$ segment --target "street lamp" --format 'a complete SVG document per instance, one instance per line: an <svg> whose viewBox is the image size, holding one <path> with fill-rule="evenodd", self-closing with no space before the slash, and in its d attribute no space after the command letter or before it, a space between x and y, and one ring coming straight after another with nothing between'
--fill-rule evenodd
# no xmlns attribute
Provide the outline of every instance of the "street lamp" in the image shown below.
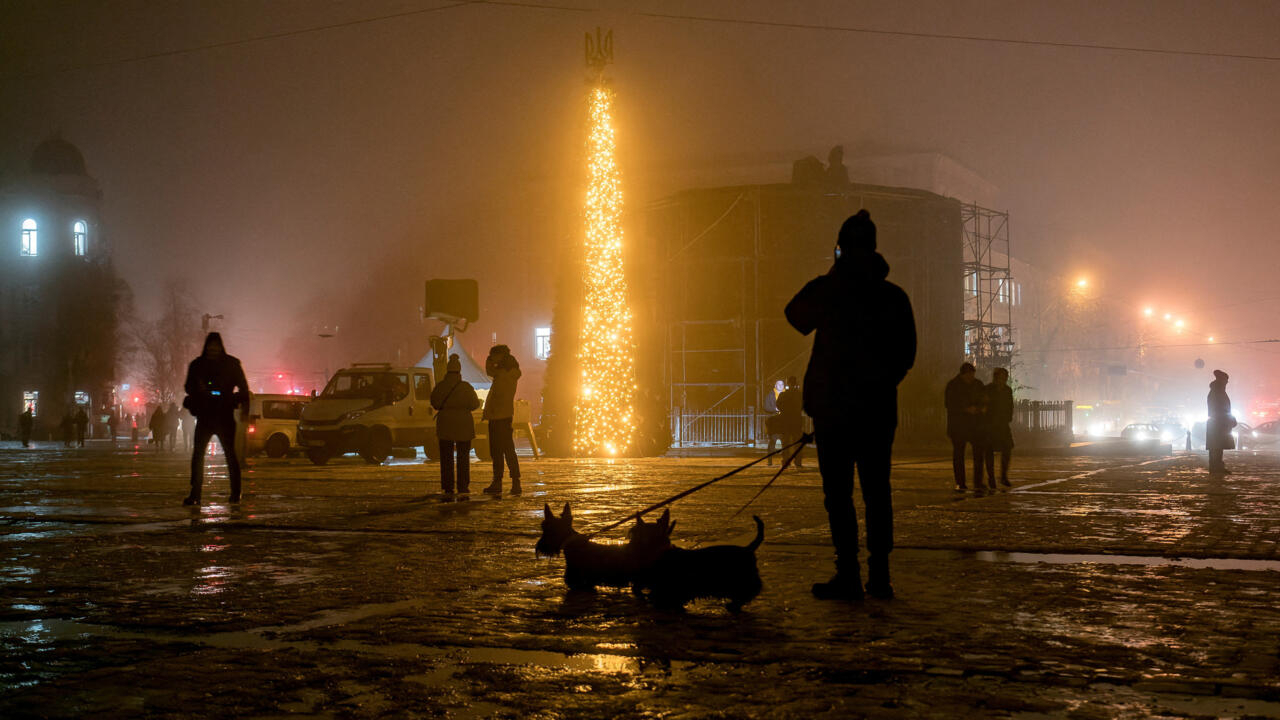
<svg viewBox="0 0 1280 720"><path fill-rule="evenodd" d="M1076 287L1083 289L1088 287L1089 283L1087 278L1082 277L1076 281Z"/></svg>

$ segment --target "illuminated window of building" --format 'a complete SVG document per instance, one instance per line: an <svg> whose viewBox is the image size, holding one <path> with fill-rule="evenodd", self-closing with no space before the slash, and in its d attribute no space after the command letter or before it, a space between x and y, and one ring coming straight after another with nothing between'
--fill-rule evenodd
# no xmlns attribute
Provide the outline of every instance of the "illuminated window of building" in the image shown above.
<svg viewBox="0 0 1280 720"><path fill-rule="evenodd" d="M73 225L73 229L74 251L76 256L85 256L87 253L87 224L83 221L76 221Z"/></svg>
<svg viewBox="0 0 1280 720"><path fill-rule="evenodd" d="M85 391L76 391L74 394L74 400L76 404L81 405L85 405L89 403L89 394Z"/></svg>
<svg viewBox="0 0 1280 720"><path fill-rule="evenodd" d="M535 340L534 353L537 358L543 360L549 359L551 348L551 327L540 327L535 329Z"/></svg>
<svg viewBox="0 0 1280 720"><path fill-rule="evenodd" d="M33 416L38 414L38 391L23 391L23 405L24 409L31 408Z"/></svg>
<svg viewBox="0 0 1280 720"><path fill-rule="evenodd" d="M21 254L25 256L33 256L37 255L37 224L34 219L28 218L22 222L22 231Z"/></svg>

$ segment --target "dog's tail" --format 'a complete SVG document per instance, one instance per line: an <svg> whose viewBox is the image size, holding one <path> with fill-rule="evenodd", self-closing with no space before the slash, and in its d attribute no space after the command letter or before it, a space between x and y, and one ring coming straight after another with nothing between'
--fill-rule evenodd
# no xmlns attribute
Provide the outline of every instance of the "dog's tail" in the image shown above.
<svg viewBox="0 0 1280 720"><path fill-rule="evenodd" d="M764 524L758 516L752 516L756 524L757 533L755 539L747 546L747 549L753 552L760 546L764 538Z"/></svg>

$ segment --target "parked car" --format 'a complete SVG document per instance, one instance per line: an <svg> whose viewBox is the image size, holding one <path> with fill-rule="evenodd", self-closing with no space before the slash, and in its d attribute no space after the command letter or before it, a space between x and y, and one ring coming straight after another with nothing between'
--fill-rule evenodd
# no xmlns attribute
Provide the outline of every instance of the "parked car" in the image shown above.
<svg viewBox="0 0 1280 720"><path fill-rule="evenodd" d="M434 415L429 401L434 380L431 368L393 366L387 363L357 363L336 373L319 396L310 400L302 412L298 427L298 441L306 450L309 459L316 464L323 464L335 456L356 451L369 464L380 464L398 448L421 446L428 457L438 454Z"/></svg>
<svg viewBox="0 0 1280 720"><path fill-rule="evenodd" d="M1236 449L1250 449L1258 447L1252 434L1254 429L1247 423L1239 423L1236 427L1231 430L1231 433L1235 439L1236 443Z"/></svg>
<svg viewBox="0 0 1280 720"><path fill-rule="evenodd" d="M249 413L245 430L245 454L250 456L265 452L268 457L280 458L297 448L297 427L303 408L311 398L301 395L255 394L251 396Z"/></svg>
<svg viewBox="0 0 1280 720"><path fill-rule="evenodd" d="M1260 448L1274 448L1280 446L1280 421L1269 421L1258 426L1252 429L1250 433L1250 446Z"/></svg>

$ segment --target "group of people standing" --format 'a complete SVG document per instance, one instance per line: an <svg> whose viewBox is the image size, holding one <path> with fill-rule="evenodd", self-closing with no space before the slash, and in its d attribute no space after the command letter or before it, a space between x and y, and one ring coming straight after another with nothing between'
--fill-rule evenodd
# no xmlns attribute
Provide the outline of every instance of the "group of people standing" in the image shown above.
<svg viewBox="0 0 1280 720"><path fill-rule="evenodd" d="M194 432L195 418L186 408L180 408L174 403L170 403L166 406L161 405L154 410L148 423L148 428L151 432L151 442L161 450L175 450L180 442L184 449L192 445Z"/></svg>
<svg viewBox="0 0 1280 720"><path fill-rule="evenodd" d="M84 407L77 405L75 411L68 409L64 414L58 425L62 440L65 447L84 447L90 421L89 417ZM34 430L34 409L29 403L19 417L19 437L24 448L29 448Z"/></svg>
<svg viewBox="0 0 1280 720"><path fill-rule="evenodd" d="M945 387L944 398L947 414L947 433L953 448L953 469L956 493L967 491L965 459L966 445L972 448L973 483L975 492L982 493L987 489L997 489L995 453L1000 452L999 483L1009 488L1008 470L1014 444L1011 429L1014 403L1006 368L994 368L991 383L985 384L977 378L976 369L972 363L964 362L959 373Z"/></svg>
<svg viewBox="0 0 1280 720"><path fill-rule="evenodd" d="M450 356L444 377L431 392L431 405L437 411L436 432L439 442L442 500L466 499L470 491L470 458L471 444L476 435L473 413L481 404L474 387L462 378L460 357L455 354ZM493 465L493 480L482 492L499 496L503 490L504 471L509 471L511 479L510 494L519 496L522 492L520 468L514 445L513 430L515 395L521 372L519 364L507 345L494 345L486 359L485 371L493 380L484 403L482 418L488 425L488 436Z"/></svg>

